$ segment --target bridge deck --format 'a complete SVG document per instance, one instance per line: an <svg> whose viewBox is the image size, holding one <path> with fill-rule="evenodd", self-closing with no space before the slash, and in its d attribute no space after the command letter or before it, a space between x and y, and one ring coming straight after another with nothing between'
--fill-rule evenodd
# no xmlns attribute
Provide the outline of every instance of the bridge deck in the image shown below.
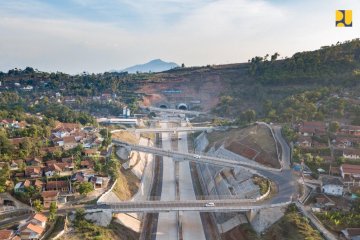
<svg viewBox="0 0 360 240"><path fill-rule="evenodd" d="M279 172L282 170L264 166L255 162L245 161L232 160L228 159L195 154L178 152L178 151L165 150L160 148L136 145L131 144L117 140L112 140L113 143L117 145L128 147L132 149L137 151L141 151L151 153L156 155L167 156L179 161L184 160L188 160L196 162L228 167L235 167L237 166L248 167L259 170L263 170L275 172Z"/></svg>
<svg viewBox="0 0 360 240"><path fill-rule="evenodd" d="M103 209L108 209L114 212L157 212L180 211L190 211L213 212L229 212L233 211L242 212L253 210L283 206L287 205L291 203L290 199L286 202L275 204L269 204L262 202L254 202L254 200L241 200L243 199L231 200L226 199L224 200L214 200L210 201L200 200L172 201L154 201L132 202L110 203L99 204L96 208ZM213 203L213 206L205 206L209 203Z"/></svg>

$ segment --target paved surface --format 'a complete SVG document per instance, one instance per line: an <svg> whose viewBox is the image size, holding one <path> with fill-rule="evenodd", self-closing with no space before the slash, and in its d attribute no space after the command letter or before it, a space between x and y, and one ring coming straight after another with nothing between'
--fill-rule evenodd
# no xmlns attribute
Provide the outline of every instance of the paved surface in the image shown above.
<svg viewBox="0 0 360 240"><path fill-rule="evenodd" d="M170 212L168 213L160 213L159 215L157 227L156 240L162 240L177 239L178 231L178 224L177 217L175 212ZM170 201L175 199L175 176L174 172L175 168L174 161L170 157L164 156L163 159L163 170L164 168L163 175L162 187L161 200L163 201ZM169 133L162 133L162 147L167 150L170 150L171 148L170 136ZM167 123L160 123L161 127L165 128L167 127Z"/></svg>
<svg viewBox="0 0 360 240"><path fill-rule="evenodd" d="M191 161L211 164L215 165L231 167L238 166L244 167L252 169L262 175L266 177L275 183L278 191L276 195L271 198L271 199L267 201L271 204L276 204L291 201L293 197L296 193L296 182L292 173L290 167L286 167L282 170L264 166L260 164L254 162L254 163L245 162L216 157L212 157L204 155L191 154L178 151L173 151L156 148L133 145L116 140L113 140L114 144L118 144L130 147L140 151L145 151L150 152L154 154L166 156L170 156L175 159L180 160L187 160ZM281 129L275 129L275 137L279 142L281 146L282 150L282 161L284 162L284 166L288 166L290 162L290 149L283 138L281 134ZM165 163L167 158L166 157L164 163Z"/></svg>
<svg viewBox="0 0 360 240"><path fill-rule="evenodd" d="M275 204L260 202L252 202L247 200L237 199L227 199L223 200L213 200L209 201L205 200L194 200L160 201L125 202L98 205L96 208L105 210L106 209L110 209L114 212L153 212L188 211L217 212L230 212L234 211L241 212L245 212L254 209L258 209L278 207L287 205L291 203L290 201ZM167 217L165 221L159 222L159 227L162 227L161 224L165 224L166 228L161 232L165 233L169 231L173 225L172 217ZM215 206L207 206L205 205L211 202ZM171 216L173 214L167 213ZM162 215L163 213L159 214Z"/></svg>
<svg viewBox="0 0 360 240"><path fill-rule="evenodd" d="M184 240L196 239L197 240L206 240L199 212L183 212L181 219L182 227L182 235ZM192 180L190 169L189 162L179 162L179 192L180 200L194 200L196 199L194 190ZM187 133L185 132L179 132L178 137L182 138L178 142L178 150L181 152L188 152L188 148Z"/></svg>
<svg viewBox="0 0 360 240"><path fill-rule="evenodd" d="M225 167L233 167L238 166L251 168L257 170L263 170L276 172L280 172L280 169L271 168L260 164L253 161L240 161L204 155L196 154L185 153L177 151L168 150L152 147L143 146L132 144L117 140L112 140L114 144L115 144L131 148L132 150L148 152L157 155L163 156L167 156L179 161L184 160L189 160L195 162L205 163Z"/></svg>
<svg viewBox="0 0 360 240"><path fill-rule="evenodd" d="M211 130L215 128L213 127L178 127L174 128L130 128L123 130L124 129L118 130L114 130L110 132L113 133L120 132L122 131L126 131L138 133L159 132L191 132L202 131Z"/></svg>
<svg viewBox="0 0 360 240"><path fill-rule="evenodd" d="M147 108L152 111L162 112L167 113L171 113L176 114L174 113L181 114L196 115L196 116L198 115L205 114L207 113L196 111L181 110L177 109L168 109L153 107L144 107L142 108Z"/></svg>
<svg viewBox="0 0 360 240"><path fill-rule="evenodd" d="M282 136L281 129L282 128L278 126L274 126L273 129L276 137L281 146L282 152L281 161L282 159L282 165L283 169L290 169L291 164L290 161L290 148L285 140Z"/></svg>

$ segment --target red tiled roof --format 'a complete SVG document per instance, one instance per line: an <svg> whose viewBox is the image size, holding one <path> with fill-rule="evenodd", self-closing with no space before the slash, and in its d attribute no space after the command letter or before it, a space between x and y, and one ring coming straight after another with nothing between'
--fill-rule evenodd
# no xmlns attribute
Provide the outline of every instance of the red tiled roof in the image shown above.
<svg viewBox="0 0 360 240"><path fill-rule="evenodd" d="M62 170L62 168L57 165L57 163L55 164L50 164L45 168L45 172L52 171L61 172Z"/></svg>
<svg viewBox="0 0 360 240"><path fill-rule="evenodd" d="M28 223L26 228L27 228L36 233L40 235L44 232L45 229L42 227L38 225L36 225L32 223Z"/></svg>
<svg viewBox="0 0 360 240"><path fill-rule="evenodd" d="M53 198L57 196L58 196L59 192L57 191L53 191L53 190L51 191L43 191L41 194L42 197L45 198Z"/></svg>
<svg viewBox="0 0 360 240"><path fill-rule="evenodd" d="M36 179L34 183L34 186L41 188L43 185L44 184L41 180L37 179Z"/></svg>
<svg viewBox="0 0 360 240"><path fill-rule="evenodd" d="M84 149L83 152L85 154L95 154L99 151L96 149Z"/></svg>
<svg viewBox="0 0 360 240"><path fill-rule="evenodd" d="M25 170L25 172L27 175L32 174L40 174L41 172L41 167L27 167Z"/></svg>
<svg viewBox="0 0 360 240"><path fill-rule="evenodd" d="M92 163L90 161L86 160L82 161L81 161L80 165L83 166L92 166Z"/></svg>
<svg viewBox="0 0 360 240"><path fill-rule="evenodd" d="M351 149L347 148L343 150L343 154L350 155L360 155L360 150L358 149Z"/></svg>
<svg viewBox="0 0 360 240"><path fill-rule="evenodd" d="M353 237L355 236L359 236L360 234L360 228L348 228L346 229L349 235L349 236Z"/></svg>
<svg viewBox="0 0 360 240"><path fill-rule="evenodd" d="M68 137L63 137L63 140L64 144L69 143L76 143L76 140L74 136L66 136Z"/></svg>
<svg viewBox="0 0 360 240"><path fill-rule="evenodd" d="M36 213L32 218L37 220L41 222L46 222L48 218L44 215L40 213Z"/></svg>
<svg viewBox="0 0 360 240"><path fill-rule="evenodd" d="M344 164L342 164L340 168L341 169L343 173L350 174L360 174L360 165Z"/></svg>
<svg viewBox="0 0 360 240"><path fill-rule="evenodd" d="M0 240L7 239L8 239L13 235L13 231L11 230L0 230Z"/></svg>
<svg viewBox="0 0 360 240"><path fill-rule="evenodd" d="M360 126L352 125L343 125L345 126L341 126L340 129L340 130L349 131L360 131Z"/></svg>
<svg viewBox="0 0 360 240"><path fill-rule="evenodd" d="M46 189L52 189L67 188L69 187L69 185L67 181L48 181L50 182L46 183Z"/></svg>

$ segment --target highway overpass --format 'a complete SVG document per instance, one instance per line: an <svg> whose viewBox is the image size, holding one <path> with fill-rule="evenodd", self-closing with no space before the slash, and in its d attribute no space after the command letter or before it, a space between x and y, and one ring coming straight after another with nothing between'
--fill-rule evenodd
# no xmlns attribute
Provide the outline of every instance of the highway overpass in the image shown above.
<svg viewBox="0 0 360 240"><path fill-rule="evenodd" d="M253 161L244 159L244 161L241 161L221 158L203 155L194 154L188 153L184 153L176 151L166 150L159 148L144 146L131 144L121 141L113 139L113 144L130 148L132 150L143 152L151 153L157 155L170 157L178 161L182 161L187 160L195 162L210 164L225 167L244 167L251 168L257 170L262 170L274 172L279 172L282 170L264 166Z"/></svg>
<svg viewBox="0 0 360 240"><path fill-rule="evenodd" d="M206 114L205 112L193 111L186 110L172 109L165 108L149 107L141 107L145 109L147 108L151 111L159 112L163 112L177 114L182 114L195 115L197 116Z"/></svg>
<svg viewBox="0 0 360 240"><path fill-rule="evenodd" d="M203 131L212 130L215 128L213 127L178 127L174 128L131 128L115 130L111 131L111 133L114 133L124 131L139 133L152 133L171 132L175 132L173 133L180 132L192 132Z"/></svg>
<svg viewBox="0 0 360 240"><path fill-rule="evenodd" d="M268 204L265 202L254 202L254 200L234 199L225 199L223 200L193 200L171 201L146 201L110 203L98 203L96 208L106 210L106 209L110 210L115 213L126 212L158 212L181 211L187 211L210 212L247 212L253 210L258 210L266 208L271 208L285 206L291 203L291 199L288 199L288 201L282 203L272 204ZM205 206L210 203L215 205L212 206Z"/></svg>

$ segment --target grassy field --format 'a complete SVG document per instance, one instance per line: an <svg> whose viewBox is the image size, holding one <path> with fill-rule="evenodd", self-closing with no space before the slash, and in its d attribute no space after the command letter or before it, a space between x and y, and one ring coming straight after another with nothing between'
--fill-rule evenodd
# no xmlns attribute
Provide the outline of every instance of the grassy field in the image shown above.
<svg viewBox="0 0 360 240"><path fill-rule="evenodd" d="M117 195L120 200L127 200L131 198L138 190L140 185L140 180L129 170L127 170L121 169L117 182L113 190L113 192Z"/></svg>
<svg viewBox="0 0 360 240"><path fill-rule="evenodd" d="M116 240L136 240L140 238L140 234L133 231L117 223L113 220L108 227L103 227L87 222L85 226L81 229L77 229L68 233L64 234L64 235L58 239L61 240Z"/></svg>
<svg viewBox="0 0 360 240"><path fill-rule="evenodd" d="M117 139L121 141L127 142L132 144L136 144L140 141L139 140L136 136L135 133L133 133L125 131L120 131L122 132L113 133L112 135L112 139Z"/></svg>
<svg viewBox="0 0 360 240"><path fill-rule="evenodd" d="M289 208L285 215L277 222L270 227L266 232L263 237L264 240L300 240L305 239L320 240L324 239L320 235L318 231L313 228L309 223L307 219L306 219L300 214L297 211L294 207L289 207Z"/></svg>

